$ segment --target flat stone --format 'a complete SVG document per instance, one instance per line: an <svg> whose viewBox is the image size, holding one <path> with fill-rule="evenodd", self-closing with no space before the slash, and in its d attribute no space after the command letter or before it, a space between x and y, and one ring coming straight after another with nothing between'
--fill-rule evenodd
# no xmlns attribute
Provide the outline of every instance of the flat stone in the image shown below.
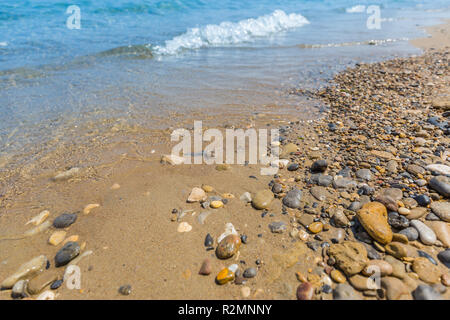
<svg viewBox="0 0 450 320"><path fill-rule="evenodd" d="M254 278L257 274L257 270L255 268L251 267L252 268L248 268L244 271L243 276L245 278Z"/></svg>
<svg viewBox="0 0 450 320"><path fill-rule="evenodd" d="M227 259L231 257L239 250L241 243L240 237L238 235L234 234L230 234L221 240L218 245L216 249L216 254L219 259Z"/></svg>
<svg viewBox="0 0 450 320"><path fill-rule="evenodd" d="M265 189L267 190L262 190L258 191L252 199L252 204L254 208L260 210L267 209L273 201L274 197L273 193L269 190Z"/></svg>
<svg viewBox="0 0 450 320"><path fill-rule="evenodd" d="M14 274L5 279L0 285L2 290L11 289L18 280L26 279L31 278L44 271L47 265L48 261L44 255L40 255L21 265Z"/></svg>
<svg viewBox="0 0 450 320"><path fill-rule="evenodd" d="M69 226L74 223L77 219L77 214L75 213L72 214L66 213L61 214L61 215L54 219L53 224L54 227L57 228L65 228Z"/></svg>
<svg viewBox="0 0 450 320"><path fill-rule="evenodd" d="M406 276L406 269L404 263L392 256L388 255L386 255L384 259L387 262L392 266L392 271L391 276L401 279L404 279Z"/></svg>
<svg viewBox="0 0 450 320"><path fill-rule="evenodd" d="M435 232L434 234L433 230L428 227L422 222L418 220L412 220L410 223L412 227L416 228L419 233L419 235L421 242L427 245L432 245L436 242L437 238Z"/></svg>
<svg viewBox="0 0 450 320"><path fill-rule="evenodd" d="M426 166L426 168L428 171L435 172L441 175L448 176L450 175L450 166L445 165L441 164L429 164L431 165Z"/></svg>
<svg viewBox="0 0 450 320"><path fill-rule="evenodd" d="M357 217L359 221L369 235L378 242L382 244L386 244L392 241L392 232L391 228L388 223L387 216L387 212L386 207L382 204L378 202L371 202L364 205L357 213Z"/></svg>
<svg viewBox="0 0 450 320"><path fill-rule="evenodd" d="M415 249L409 245L403 243L397 242L391 242L385 246L385 249L388 254L398 259L401 259L407 257L413 257L417 256L417 253Z"/></svg>
<svg viewBox="0 0 450 320"><path fill-rule="evenodd" d="M333 181L333 187L336 189L351 189L356 187L357 185L355 181L349 178L341 177L339 177L334 180Z"/></svg>
<svg viewBox="0 0 450 320"><path fill-rule="evenodd" d="M432 178L429 182L429 186L440 194L445 197L450 197L450 185L449 180L450 179L445 176L440 176Z"/></svg>
<svg viewBox="0 0 450 320"><path fill-rule="evenodd" d="M63 242L65 238L67 232L63 230L60 230L53 232L48 241L49 243L50 244L56 246Z"/></svg>
<svg viewBox="0 0 450 320"><path fill-rule="evenodd" d="M78 243L76 242L68 242L58 251L55 257L55 266L58 267L63 266L67 264L73 259L80 254L80 247Z"/></svg>
<svg viewBox="0 0 450 320"><path fill-rule="evenodd" d="M283 201L282 201L285 206L293 209L298 208L300 207L301 203L302 194L301 190L295 189L291 190L290 190L283 199Z"/></svg>
<svg viewBox="0 0 450 320"><path fill-rule="evenodd" d="M444 221L446 222L450 222L450 202L433 202L431 205L431 207L432 211Z"/></svg>
<svg viewBox="0 0 450 320"><path fill-rule="evenodd" d="M411 300L411 295L409 289L405 286L403 282L397 278L393 277L383 277L381 280L381 287L385 290L386 294L386 298L389 300Z"/></svg>
<svg viewBox="0 0 450 320"><path fill-rule="evenodd" d="M424 216L427 212L427 208L421 207L417 207L410 210L409 214L406 215L406 218L410 220L413 220L418 219Z"/></svg>
<svg viewBox="0 0 450 320"><path fill-rule="evenodd" d="M438 283L440 282L440 278L442 274L439 268L428 260L428 259L423 257L419 257L415 259L414 260L412 266L413 271L419 276L419 279L427 283L433 284L434 283Z"/></svg>
<svg viewBox="0 0 450 320"><path fill-rule="evenodd" d="M57 280L58 276L56 273L52 272L43 272L29 281L27 289L30 294L33 295L39 294L39 293L56 280Z"/></svg>
<svg viewBox="0 0 450 320"><path fill-rule="evenodd" d="M368 169L360 169L356 171L356 177L363 180L370 181L372 178L372 174L370 170Z"/></svg>
<svg viewBox="0 0 450 320"><path fill-rule="evenodd" d="M363 276L359 274L358 274L351 276L349 279L350 284L357 290L360 291L370 290L373 289L373 280L372 280L368 277Z"/></svg>
<svg viewBox="0 0 450 320"><path fill-rule="evenodd" d="M392 160L388 161L388 162L386 166L387 171L392 173L396 173L398 168L398 164L397 161L393 160Z"/></svg>
<svg viewBox="0 0 450 320"><path fill-rule="evenodd" d="M190 203L201 202L206 200L207 198L206 192L201 188L195 187L191 190L191 191L188 197L187 202Z"/></svg>
<svg viewBox="0 0 450 320"><path fill-rule="evenodd" d="M361 300L357 293L353 287L346 283L339 283L333 291L333 299L336 300Z"/></svg>
<svg viewBox="0 0 450 320"><path fill-rule="evenodd" d="M332 184L333 180L333 177L329 175L325 175L321 173L317 173L319 174L313 174L311 177L311 181L319 186L328 187Z"/></svg>
<svg viewBox="0 0 450 320"><path fill-rule="evenodd" d="M287 227L286 223L285 223L281 221L277 221L269 224L269 229L270 229L272 233L282 233L286 231Z"/></svg>
<svg viewBox="0 0 450 320"><path fill-rule="evenodd" d="M317 186L315 186L310 189L311 194L319 201L323 201L330 197L330 194L325 187Z"/></svg>
<svg viewBox="0 0 450 320"><path fill-rule="evenodd" d="M386 261L382 260L372 260L367 263L362 272L362 274L368 277L372 276L375 272L375 274L379 274L382 276L388 276L392 274L393 270L393 268L391 264Z"/></svg>
<svg viewBox="0 0 450 320"><path fill-rule="evenodd" d="M417 165L411 164L407 166L406 170L410 173L417 176L417 175L421 175L425 174L425 170L426 171L423 167Z"/></svg>
<svg viewBox="0 0 450 320"><path fill-rule="evenodd" d="M425 224L434 231L438 240L442 242L442 243L446 248L450 247L450 226L448 223L441 221L426 221Z"/></svg>
<svg viewBox="0 0 450 320"><path fill-rule="evenodd" d="M336 266L341 270L348 276L350 276L361 272L368 261L367 256L367 251L365 247L361 243L349 241L345 241L340 244L335 244L331 245L328 251L329 256L334 258L336 262Z"/></svg>

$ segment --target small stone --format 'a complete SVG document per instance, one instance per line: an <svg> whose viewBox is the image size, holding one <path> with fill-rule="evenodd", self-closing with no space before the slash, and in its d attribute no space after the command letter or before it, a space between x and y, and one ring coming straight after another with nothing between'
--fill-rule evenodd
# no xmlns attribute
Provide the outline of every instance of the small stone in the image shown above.
<svg viewBox="0 0 450 320"><path fill-rule="evenodd" d="M333 299L336 300L360 300L359 296L358 295L354 289L349 284L345 283L339 283L333 291Z"/></svg>
<svg viewBox="0 0 450 320"><path fill-rule="evenodd" d="M205 201L207 198L206 192L201 188L195 187L191 190L187 200L188 203L201 202Z"/></svg>
<svg viewBox="0 0 450 320"><path fill-rule="evenodd" d="M75 167L56 175L57 176L53 177L53 181L57 182L62 181L68 180L76 175L81 171L80 168Z"/></svg>
<svg viewBox="0 0 450 320"><path fill-rule="evenodd" d="M243 298L248 298L250 295L251 291L252 290L248 287L245 286L241 288L241 294Z"/></svg>
<svg viewBox="0 0 450 320"><path fill-rule="evenodd" d="M182 233L186 232L190 232L192 230L192 226L188 223L186 222L182 222L178 225L177 230L177 232Z"/></svg>
<svg viewBox="0 0 450 320"><path fill-rule="evenodd" d="M399 234L402 234L406 236L409 242L410 241L414 241L418 239L419 238L419 234L416 228L412 227L407 227L409 228L404 229L399 232Z"/></svg>
<svg viewBox="0 0 450 320"><path fill-rule="evenodd" d="M30 294L33 295L39 294L44 288L52 283L57 280L58 277L56 273L49 272L45 272L31 279L28 284L27 289Z"/></svg>
<svg viewBox="0 0 450 320"><path fill-rule="evenodd" d="M218 171L226 171L230 169L232 167L228 164L220 164L216 165L215 169Z"/></svg>
<svg viewBox="0 0 450 320"><path fill-rule="evenodd" d="M293 209L298 208L300 207L301 203L302 193L301 191L297 189L292 189L294 190L290 190L283 199L282 202L285 206Z"/></svg>
<svg viewBox="0 0 450 320"><path fill-rule="evenodd" d="M205 240L204 243L205 247L209 247L213 245L214 241L211 235L208 233L206 237L205 236Z"/></svg>
<svg viewBox="0 0 450 320"><path fill-rule="evenodd" d="M443 196L449 198L450 196L450 187L449 178L448 178L444 176L433 177L429 182L429 186Z"/></svg>
<svg viewBox="0 0 450 320"><path fill-rule="evenodd" d="M224 269L220 271L216 277L216 282L220 285L222 285L234 280L235 276L235 275L232 271L227 268L224 268Z"/></svg>
<svg viewBox="0 0 450 320"><path fill-rule="evenodd" d="M341 226L342 228L348 226L349 222L349 221L345 214L344 213L343 209L340 207L338 207L334 213L331 220L334 225L335 226L340 228Z"/></svg>
<svg viewBox="0 0 450 320"><path fill-rule="evenodd" d="M419 276L420 280L431 284L440 282L441 272L438 267L431 263L428 259L423 257L419 257L419 258L414 259L412 266L413 271Z"/></svg>
<svg viewBox="0 0 450 320"><path fill-rule="evenodd" d="M314 288L312 284L308 282L303 282L305 283L300 284L297 289L297 299L300 300L311 300L313 297L314 292Z"/></svg>
<svg viewBox="0 0 450 320"><path fill-rule="evenodd" d="M437 238L433 230L428 227L422 222L418 220L412 220L410 223L412 227L416 228L419 233L419 235L421 242L427 245L432 245L436 242Z"/></svg>
<svg viewBox="0 0 450 320"><path fill-rule="evenodd" d="M308 230L313 233L315 234L321 232L323 229L323 224L320 222L315 222L313 223L308 226Z"/></svg>
<svg viewBox="0 0 450 320"><path fill-rule="evenodd" d="M290 164L287 168L288 171L295 171L299 169L299 164L297 163L294 163Z"/></svg>
<svg viewBox="0 0 450 320"><path fill-rule="evenodd" d="M441 164L431 164L425 167L429 171L434 172L441 175L445 176L449 176L450 174L450 166L445 165Z"/></svg>
<svg viewBox="0 0 450 320"><path fill-rule="evenodd" d="M11 289L17 281L28 278L31 278L36 275L44 271L47 265L48 261L44 255L40 255L21 265L14 274L10 276L3 281L0 286L2 290Z"/></svg>
<svg viewBox="0 0 450 320"><path fill-rule="evenodd" d="M254 208L260 210L267 209L270 205L274 198L274 197L273 193L269 190L261 190L256 193L252 200L252 204Z"/></svg>
<svg viewBox="0 0 450 320"><path fill-rule="evenodd" d="M356 171L356 177L362 180L370 181L372 178L372 174L370 170L368 169L360 169Z"/></svg>
<svg viewBox="0 0 450 320"><path fill-rule="evenodd" d="M411 164L409 165L408 165L406 169L407 171L408 172L416 176L425 174L425 169L422 167L417 165Z"/></svg>
<svg viewBox="0 0 450 320"><path fill-rule="evenodd" d="M74 214L64 213L59 216L53 221L53 226L56 228L65 228L69 226L74 223L77 219L77 214L73 213Z"/></svg>
<svg viewBox="0 0 450 320"><path fill-rule="evenodd" d="M335 269L331 271L330 275L333 280L334 281L338 283L345 283L346 281L346 277L338 270Z"/></svg>
<svg viewBox="0 0 450 320"><path fill-rule="evenodd" d="M441 221L426 221L426 225L432 229L436 235L437 239L442 242L442 243L446 248L450 247L450 226L448 223Z"/></svg>
<svg viewBox="0 0 450 320"><path fill-rule="evenodd" d="M240 200L245 202L247 203L252 202L252 197L250 193L248 192L246 192L242 194L240 198Z"/></svg>
<svg viewBox="0 0 450 320"><path fill-rule="evenodd" d="M210 193L214 191L214 188L213 187L209 185L204 184L200 187L207 193Z"/></svg>
<svg viewBox="0 0 450 320"><path fill-rule="evenodd" d="M90 214L91 211L96 208L100 207L100 204L94 203L96 204L89 204L85 206L83 210L83 214L87 215Z"/></svg>
<svg viewBox="0 0 450 320"><path fill-rule="evenodd" d="M311 171L315 173L321 173L325 172L328 166L328 164L326 160L318 160L314 162L311 167Z"/></svg>
<svg viewBox="0 0 450 320"><path fill-rule="evenodd" d="M270 229L272 233L283 233L287 228L286 223L285 223L281 221L277 221L269 224L269 229Z"/></svg>
<svg viewBox="0 0 450 320"><path fill-rule="evenodd" d="M248 278L254 278L256 275L257 274L257 270L254 268L248 268L244 271L243 276L243 277Z"/></svg>
<svg viewBox="0 0 450 320"><path fill-rule="evenodd" d="M209 259L205 259L202 264L200 269L199 272L200 275L208 275L212 272L212 268L211 263Z"/></svg>
<svg viewBox="0 0 450 320"><path fill-rule="evenodd" d="M50 211L46 210L45 210L41 212L36 216L34 217L26 223L26 225L31 224L37 226L43 223L47 218L50 214Z"/></svg>
<svg viewBox="0 0 450 320"><path fill-rule="evenodd" d="M12 289L11 296L14 299L22 299L28 297L28 295L26 291L27 287L27 281L25 280L19 280L19 281L15 283Z"/></svg>
<svg viewBox="0 0 450 320"><path fill-rule="evenodd" d="M433 202L431 205L431 207L432 211L444 221L446 222L450 222L450 202Z"/></svg>
<svg viewBox="0 0 450 320"><path fill-rule="evenodd" d="M63 230L59 230L54 232L53 233L48 240L49 244L56 246L63 242L65 238L67 232Z"/></svg>
<svg viewBox="0 0 450 320"><path fill-rule="evenodd" d="M419 195L414 198L414 199L420 207L421 206L425 207L427 206L431 203L431 199L426 195Z"/></svg>
<svg viewBox="0 0 450 320"><path fill-rule="evenodd" d="M409 290L404 284L402 281L396 278L392 277L383 277L381 280L381 286L386 292L386 298L389 300L409 300L411 299L411 295Z"/></svg>
<svg viewBox="0 0 450 320"><path fill-rule="evenodd" d="M119 290L118 290L121 295L127 296L131 294L132 289L131 285L124 285L120 287Z"/></svg>
<svg viewBox="0 0 450 320"><path fill-rule="evenodd" d="M352 276L349 279L350 284L357 290L360 291L364 291L374 289L372 286L373 285L373 281L370 278L362 276L363 275L357 274Z"/></svg>
<svg viewBox="0 0 450 320"><path fill-rule="evenodd" d="M372 260L367 263L362 272L362 274L368 277L372 276L374 273L383 276L388 276L392 274L393 270L393 269L392 265L387 262L383 260Z"/></svg>
<svg viewBox="0 0 450 320"><path fill-rule="evenodd" d="M421 207L418 207L411 209L409 214L407 215L406 216L407 219L412 220L420 219L422 217L427 213L427 208Z"/></svg>
<svg viewBox="0 0 450 320"><path fill-rule="evenodd" d="M315 186L310 189L311 194L319 201L323 201L330 197L330 194L325 187L317 186Z"/></svg>
<svg viewBox="0 0 450 320"><path fill-rule="evenodd" d="M63 284L63 280L61 279L57 279L59 280L55 280L50 286L50 289L53 290L55 290L59 288Z"/></svg>
<svg viewBox="0 0 450 320"><path fill-rule="evenodd" d="M216 209L223 207L224 205L223 201L219 200L214 200L216 201L211 201L210 206L211 208Z"/></svg>
<svg viewBox="0 0 450 320"><path fill-rule="evenodd" d="M392 241L392 231L388 223L387 218L387 212L385 206L378 202L371 202L364 205L357 213L358 220L370 236L378 242L382 244L386 244Z"/></svg>
<svg viewBox="0 0 450 320"><path fill-rule="evenodd" d="M63 266L67 264L73 259L80 254L80 247L78 243L76 242L69 242L63 246L57 253L55 257L55 266L58 267Z"/></svg>
<svg viewBox="0 0 450 320"><path fill-rule="evenodd" d="M350 189L355 188L357 184L356 183L355 181L349 178L341 177L339 177L334 180L333 181L333 187L336 189Z"/></svg>
<svg viewBox="0 0 450 320"><path fill-rule="evenodd" d="M450 268L450 249L445 249L447 250L441 251L438 255L438 259L448 268Z"/></svg>
<svg viewBox="0 0 450 320"><path fill-rule="evenodd" d="M239 250L241 243L240 237L238 235L234 234L230 234L221 240L218 245L216 249L216 254L219 259L227 259L231 257Z"/></svg>
<svg viewBox="0 0 450 320"><path fill-rule="evenodd" d="M420 284L412 293L415 300L440 300L442 299L441 295L430 286Z"/></svg>
<svg viewBox="0 0 450 320"><path fill-rule="evenodd" d="M348 276L356 274L362 271L368 260L367 257L367 251L365 247L361 243L349 241L345 241L340 244L332 244L328 250L328 255L336 260L336 266L341 270Z"/></svg>

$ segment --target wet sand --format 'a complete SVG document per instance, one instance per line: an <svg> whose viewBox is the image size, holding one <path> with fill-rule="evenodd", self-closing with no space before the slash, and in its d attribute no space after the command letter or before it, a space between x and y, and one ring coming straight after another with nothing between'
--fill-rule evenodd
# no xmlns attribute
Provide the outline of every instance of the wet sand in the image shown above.
<svg viewBox="0 0 450 320"><path fill-rule="evenodd" d="M170 130L152 132L117 128L104 135L90 134L91 147L77 145L57 151L29 167L21 168L19 175L10 175L15 179L14 187L4 183L0 205L0 237L22 234L31 227L24 224L43 210L50 210L49 222L64 212L79 212L77 221L67 229L67 236L79 235L79 244L94 252L79 263L81 270L81 290L70 290L64 285L55 291L58 299L243 299L242 287L250 287L250 299L295 299L299 283L297 272L301 273L317 290L327 265L321 249L314 251L307 247L307 242L312 242L315 236L310 231L306 242L290 232L295 229L305 230L297 220L305 214L296 209L287 209L287 214L283 214L281 199L273 199L267 215L238 199L245 192L255 193L267 188L273 177L259 175L259 165L232 165L229 170L219 171L212 165L187 165L173 166L159 163L161 155L171 153ZM313 122L299 121L289 116L270 113L250 114L240 118L235 115L220 121L222 128L227 124L232 124L237 128L265 128L288 126L286 141L298 143L299 152L289 157L291 161L300 164L300 170L291 172L281 168L277 180L285 189L278 197L295 185L305 192L301 203L308 206L317 201L325 211L341 203L346 205L350 203L339 190L327 189L332 195L327 201L318 201L307 191L311 186L306 182L312 163L319 158L327 158L331 163L329 171L334 174L344 166L345 150L340 150L334 132L327 130L329 121L336 122L337 106L331 106L331 112L324 119ZM14 273L21 264L44 253L52 265L44 273L56 273L60 279L64 273L64 267L55 268L53 257L63 245L53 246L47 243L53 229L26 239L0 241L0 280ZM448 76L415 70L420 85L415 89L416 100L424 103L425 109L402 105L390 109L393 127L398 119L392 119L396 111L420 117L420 112L442 116L442 110L433 111L431 98L435 95L445 97L449 89ZM239 253L227 260L219 260L213 251L207 251L203 243L206 235L210 233L216 241L228 222L232 223L240 234L248 235L248 243L241 245ZM199 203L187 204L186 200L192 188L210 184L216 191L213 195L233 194L235 198L219 209L202 209ZM236 262L242 271L251 266L258 269L257 276L240 285L230 283L220 286L213 281L219 271ZM429 50L440 45L440 51L436 54L448 61L449 23L428 29L433 37L412 42ZM81 172L68 180L56 182L50 178L71 167L81 167ZM430 59L399 59L393 63L402 72L402 67L426 65ZM172 209L194 209L195 215L188 214L179 221L172 221ZM281 220L288 228L283 234L271 233L267 224ZM209 276L200 276L198 271L205 257L211 261L212 271ZM418 246L434 257L442 250L442 246L426 246L415 240ZM322 91L310 95L318 103L330 103L329 96ZM385 114L375 108L363 110L372 114L366 119L376 125L377 114ZM181 221L192 224L192 231L185 233L176 232ZM213 212L202 226L197 220L198 214L208 210ZM125 296L118 292L119 286L132 285L132 294ZM92 202L100 205L87 215L83 214L83 208ZM314 299L332 299L332 293L315 292ZM329 243L335 228L331 227L329 231L318 233ZM434 141L448 146L448 138L441 134ZM10 299L11 290L0 291L0 299ZM400 82L399 87L385 87L379 92L402 90ZM368 183L378 191L387 185L379 185L375 180ZM194 117L186 120L180 127L193 125ZM439 262L439 270L448 276L448 270ZM434 193L417 186L413 191ZM348 240L355 240L354 234L347 232ZM355 192L349 192L350 198L359 199ZM446 299L450 297L447 289L441 296ZM433 80L433 90L425 85ZM112 189L113 184L119 184L120 188ZM364 298L359 291L355 296ZM366 295L364 299L377 299ZM368 130L370 140L373 132ZM424 283L416 279L415 284ZM345 147L356 148L350 144Z"/></svg>

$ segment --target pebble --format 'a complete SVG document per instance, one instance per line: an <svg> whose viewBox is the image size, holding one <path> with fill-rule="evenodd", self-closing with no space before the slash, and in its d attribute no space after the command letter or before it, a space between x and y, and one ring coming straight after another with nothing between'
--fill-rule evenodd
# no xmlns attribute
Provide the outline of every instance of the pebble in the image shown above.
<svg viewBox="0 0 450 320"><path fill-rule="evenodd" d="M288 171L297 171L299 168L299 164L297 163L294 163L290 164L287 168Z"/></svg>
<svg viewBox="0 0 450 320"><path fill-rule="evenodd" d="M409 214L405 216L407 217L406 218L410 220L414 220L419 219L424 216L427 212L428 211L427 208L421 207L418 207L411 209Z"/></svg>
<svg viewBox="0 0 450 320"><path fill-rule="evenodd" d="M211 263L209 259L205 259L202 264L200 269L199 272L200 275L208 275L212 272L212 268Z"/></svg>
<svg viewBox="0 0 450 320"><path fill-rule="evenodd" d="M391 228L388 223L386 207L382 204L378 202L371 202L364 205L357 213L358 220L370 236L378 242L382 244L386 244L392 241L392 232Z"/></svg>
<svg viewBox="0 0 450 320"><path fill-rule="evenodd" d="M189 203L202 202L206 200L207 198L206 192L202 188L194 187L191 191L188 197L187 202Z"/></svg>
<svg viewBox="0 0 450 320"><path fill-rule="evenodd" d="M132 290L132 289L131 285L127 285L129 284L125 285L124 285L119 288L118 291L121 295L127 296L131 294Z"/></svg>
<svg viewBox="0 0 450 320"><path fill-rule="evenodd" d="M41 212L36 216L34 217L26 223L26 225L31 224L37 226L43 223L47 218L50 214L50 211L46 210L45 210Z"/></svg>
<svg viewBox="0 0 450 320"><path fill-rule="evenodd" d="M321 173L325 172L328 166L328 162L325 160L318 160L314 162L311 167L311 171L314 173Z"/></svg>
<svg viewBox="0 0 450 320"><path fill-rule="evenodd" d="M245 286L241 288L241 294L243 298L247 298L249 297L251 293L251 289L249 287Z"/></svg>
<svg viewBox="0 0 450 320"><path fill-rule="evenodd" d="M430 207L433 212L434 213L445 222L450 222L450 202L433 202Z"/></svg>
<svg viewBox="0 0 450 320"><path fill-rule="evenodd" d="M224 269L220 271L216 277L216 282L220 285L222 285L234 280L236 274L227 268L224 268Z"/></svg>
<svg viewBox="0 0 450 320"><path fill-rule="evenodd" d="M55 290L59 288L63 284L63 280L61 279L57 279L59 280L55 280L50 286L50 289L53 290Z"/></svg>
<svg viewBox="0 0 450 320"><path fill-rule="evenodd" d="M219 200L213 200L215 201L211 201L210 206L211 208L216 209L223 207L224 205L223 201Z"/></svg>
<svg viewBox="0 0 450 320"><path fill-rule="evenodd" d="M357 242L349 241L345 241L339 244L335 244L331 245L328 251L328 255L336 260L336 266L341 270L348 276L356 274L362 271L368 261L367 256L367 251L363 244Z"/></svg>
<svg viewBox="0 0 450 320"><path fill-rule="evenodd" d="M15 273L10 276L3 281L0 286L2 290L11 289L17 281L28 278L30 278L44 271L48 263L48 259L43 255L39 255L41 256L36 257L25 263L20 266Z"/></svg>
<svg viewBox="0 0 450 320"><path fill-rule="evenodd" d="M56 273L50 272L44 272L33 278L28 282L27 290L31 295L35 295L40 293L44 288L52 283L58 279L58 275Z"/></svg>
<svg viewBox="0 0 450 320"><path fill-rule="evenodd" d="M445 249L447 250L441 251L438 255L438 259L448 268L450 268L450 249Z"/></svg>
<svg viewBox="0 0 450 320"><path fill-rule="evenodd" d="M332 184L333 180L333 177L328 175L325 175L321 173L317 173L319 174L313 174L311 177L311 181L319 186L328 187Z"/></svg>
<svg viewBox="0 0 450 320"><path fill-rule="evenodd" d="M245 278L254 278L256 276L257 272L258 271L254 268L248 268L244 271L243 276Z"/></svg>
<svg viewBox="0 0 450 320"><path fill-rule="evenodd" d="M393 266L386 261L382 260L370 260L366 265L362 271L362 274L369 277L373 275L374 273L383 276L388 276L392 274L393 270Z"/></svg>
<svg viewBox="0 0 450 320"><path fill-rule="evenodd" d="M353 287L346 283L339 283L333 291L333 299L336 300L361 300Z"/></svg>
<svg viewBox="0 0 450 320"><path fill-rule="evenodd" d="M345 283L346 281L346 277L338 270L335 269L331 271L330 275L331 279L337 283Z"/></svg>
<svg viewBox="0 0 450 320"><path fill-rule="evenodd" d="M240 198L240 200L245 202L247 203L252 202L252 197L250 193L248 192L246 192L242 194Z"/></svg>
<svg viewBox="0 0 450 320"><path fill-rule="evenodd" d="M355 181L349 178L341 177L339 177L334 180L333 181L333 187L336 189L348 189L355 188L357 184L356 183Z"/></svg>
<svg viewBox="0 0 450 320"><path fill-rule="evenodd" d="M435 265L439 265L438 264L434 258L432 257L427 253L421 250L418 250L418 253L420 257L422 257L426 258L432 263Z"/></svg>
<svg viewBox="0 0 450 320"><path fill-rule="evenodd" d="M78 243L76 242L68 242L58 251L55 257L55 266L58 267L63 266L67 264L73 259L80 254L80 247Z"/></svg>
<svg viewBox="0 0 450 320"><path fill-rule="evenodd" d="M356 177L363 180L370 181L372 178L372 174L370 170L368 169L360 169L356 171Z"/></svg>
<svg viewBox="0 0 450 320"><path fill-rule="evenodd" d="M436 242L437 238L435 232L434 234L433 230L426 226L425 224L418 220L412 220L410 223L412 227L416 228L419 233L419 235L421 242L427 245L432 245Z"/></svg>
<svg viewBox="0 0 450 320"><path fill-rule="evenodd" d="M200 187L207 193L210 193L214 191L214 188L213 187L209 185L204 184Z"/></svg>
<svg viewBox="0 0 450 320"><path fill-rule="evenodd" d="M63 242L67 233L67 232L63 230L61 230L53 232L48 241L49 243L50 244L56 246Z"/></svg>
<svg viewBox="0 0 450 320"><path fill-rule="evenodd" d="M331 220L334 225L335 226L339 228L343 228L348 226L349 225L349 221L342 208L343 207L338 207L335 211L333 215Z"/></svg>
<svg viewBox="0 0 450 320"><path fill-rule="evenodd" d="M424 207L428 206L431 202L431 199L426 195L419 195L414 198L414 199L417 203L420 206Z"/></svg>
<svg viewBox="0 0 450 320"><path fill-rule="evenodd" d="M441 164L429 164L431 165L426 166L426 168L428 171L435 172L441 175L448 176L450 175L450 166L445 165Z"/></svg>
<svg viewBox="0 0 450 320"><path fill-rule="evenodd" d="M74 223L77 219L77 214L75 213L71 214L67 213L64 213L59 216L53 221L53 226L56 228L65 228L69 226Z"/></svg>
<svg viewBox="0 0 450 320"><path fill-rule="evenodd" d="M190 232L192 230L192 226L188 223L186 222L182 222L178 225L177 230L177 232L182 233L186 232Z"/></svg>
<svg viewBox="0 0 450 320"><path fill-rule="evenodd" d="M14 285L12 289L11 296L14 299L22 299L28 297L28 295L26 291L28 281L26 280L18 280Z"/></svg>
<svg viewBox="0 0 450 320"><path fill-rule="evenodd" d="M285 206L293 209L298 208L300 207L301 203L302 193L301 191L297 189L292 189L294 190L290 190L283 199L282 202Z"/></svg>
<svg viewBox="0 0 450 320"><path fill-rule="evenodd" d="M277 221L269 224L269 229L270 229L272 233L282 233L286 231L287 229L287 224L281 221Z"/></svg>
<svg viewBox="0 0 450 320"><path fill-rule="evenodd" d="M441 300L442 298L440 294L430 286L421 284L412 292L413 296L415 300Z"/></svg>
<svg viewBox="0 0 450 320"><path fill-rule="evenodd" d="M255 195L252 200L252 204L254 208L260 210L267 209L270 205L274 198L274 197L273 193L269 190L259 190Z"/></svg>
<svg viewBox="0 0 450 320"><path fill-rule="evenodd" d="M448 178L444 176L433 177L429 182L429 186L443 196L449 198L450 196L450 185L449 178Z"/></svg>
<svg viewBox="0 0 450 320"><path fill-rule="evenodd" d="M227 259L233 256L239 249L241 244L241 240L238 234L230 234L221 240L218 245L216 249L216 254L219 259Z"/></svg>
<svg viewBox="0 0 450 320"><path fill-rule="evenodd" d="M413 271L419 276L420 280L431 284L440 282L440 278L442 273L438 267L431 263L429 259L423 257L419 257L419 258L414 259L412 266Z"/></svg>
<svg viewBox="0 0 450 320"><path fill-rule="evenodd" d="M214 240L210 234L208 233L206 237L205 236L205 240L204 243L205 247L209 247L213 245L214 241Z"/></svg>
<svg viewBox="0 0 450 320"><path fill-rule="evenodd" d="M408 239L410 241L414 241L418 239L419 237L419 233L416 228L412 227L409 227L404 229L400 231L399 230L399 234L401 234L405 235Z"/></svg>
<svg viewBox="0 0 450 320"><path fill-rule="evenodd" d="M310 192L317 200L322 201L326 200L329 196L330 198L330 194L325 187L317 186L315 186L310 189Z"/></svg>
<svg viewBox="0 0 450 320"><path fill-rule="evenodd" d="M389 300L409 300L411 299L411 295L409 290L406 286L400 279L393 277L383 277L381 280L381 288L385 289L386 294L386 298Z"/></svg>
<svg viewBox="0 0 450 320"><path fill-rule="evenodd" d="M100 207L100 204L94 203L96 204L89 204L85 206L83 210L83 214L87 215L94 209Z"/></svg>
<svg viewBox="0 0 450 320"><path fill-rule="evenodd" d="M313 298L314 292L314 288L312 284L308 282L304 282L299 285L297 289L297 299L300 300L310 300Z"/></svg>
<svg viewBox="0 0 450 320"><path fill-rule="evenodd" d="M53 177L53 181L59 182L60 181L64 181L69 179L73 177L79 173L80 172L80 168L74 167L57 175Z"/></svg>
<svg viewBox="0 0 450 320"><path fill-rule="evenodd" d="M450 247L450 226L448 223L441 221L426 221L425 224L433 230L436 235L437 239L442 242L442 243L446 248Z"/></svg>
<svg viewBox="0 0 450 320"><path fill-rule="evenodd" d="M319 233L323 230L323 223L321 222L313 222L315 223L311 223L308 227L308 230L312 233L314 234Z"/></svg>
<svg viewBox="0 0 450 320"><path fill-rule="evenodd" d="M373 286L373 282L370 278L363 276L359 274L355 274L357 275L354 275L349 278L349 282L356 290L361 291L371 290L374 289Z"/></svg>

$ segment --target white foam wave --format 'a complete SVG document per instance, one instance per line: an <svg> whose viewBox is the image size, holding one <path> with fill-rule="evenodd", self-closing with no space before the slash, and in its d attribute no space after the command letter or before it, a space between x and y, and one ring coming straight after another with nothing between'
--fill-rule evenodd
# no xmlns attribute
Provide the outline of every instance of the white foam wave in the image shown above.
<svg viewBox="0 0 450 320"><path fill-rule="evenodd" d="M154 53L162 55L171 55L176 54L183 50L190 49L196 49L206 47L230 45L253 41L259 37L265 37L279 32L309 24L308 20L300 14L293 13L287 14L281 10L277 10L269 15L262 16L254 19L248 19L237 22L223 22L218 25L208 25L198 28L191 28L185 33L170 40L165 41L165 46L154 46Z"/></svg>
<svg viewBox="0 0 450 320"><path fill-rule="evenodd" d="M361 13L365 12L366 7L363 5L357 5L350 8L347 8L346 11L348 13Z"/></svg>

